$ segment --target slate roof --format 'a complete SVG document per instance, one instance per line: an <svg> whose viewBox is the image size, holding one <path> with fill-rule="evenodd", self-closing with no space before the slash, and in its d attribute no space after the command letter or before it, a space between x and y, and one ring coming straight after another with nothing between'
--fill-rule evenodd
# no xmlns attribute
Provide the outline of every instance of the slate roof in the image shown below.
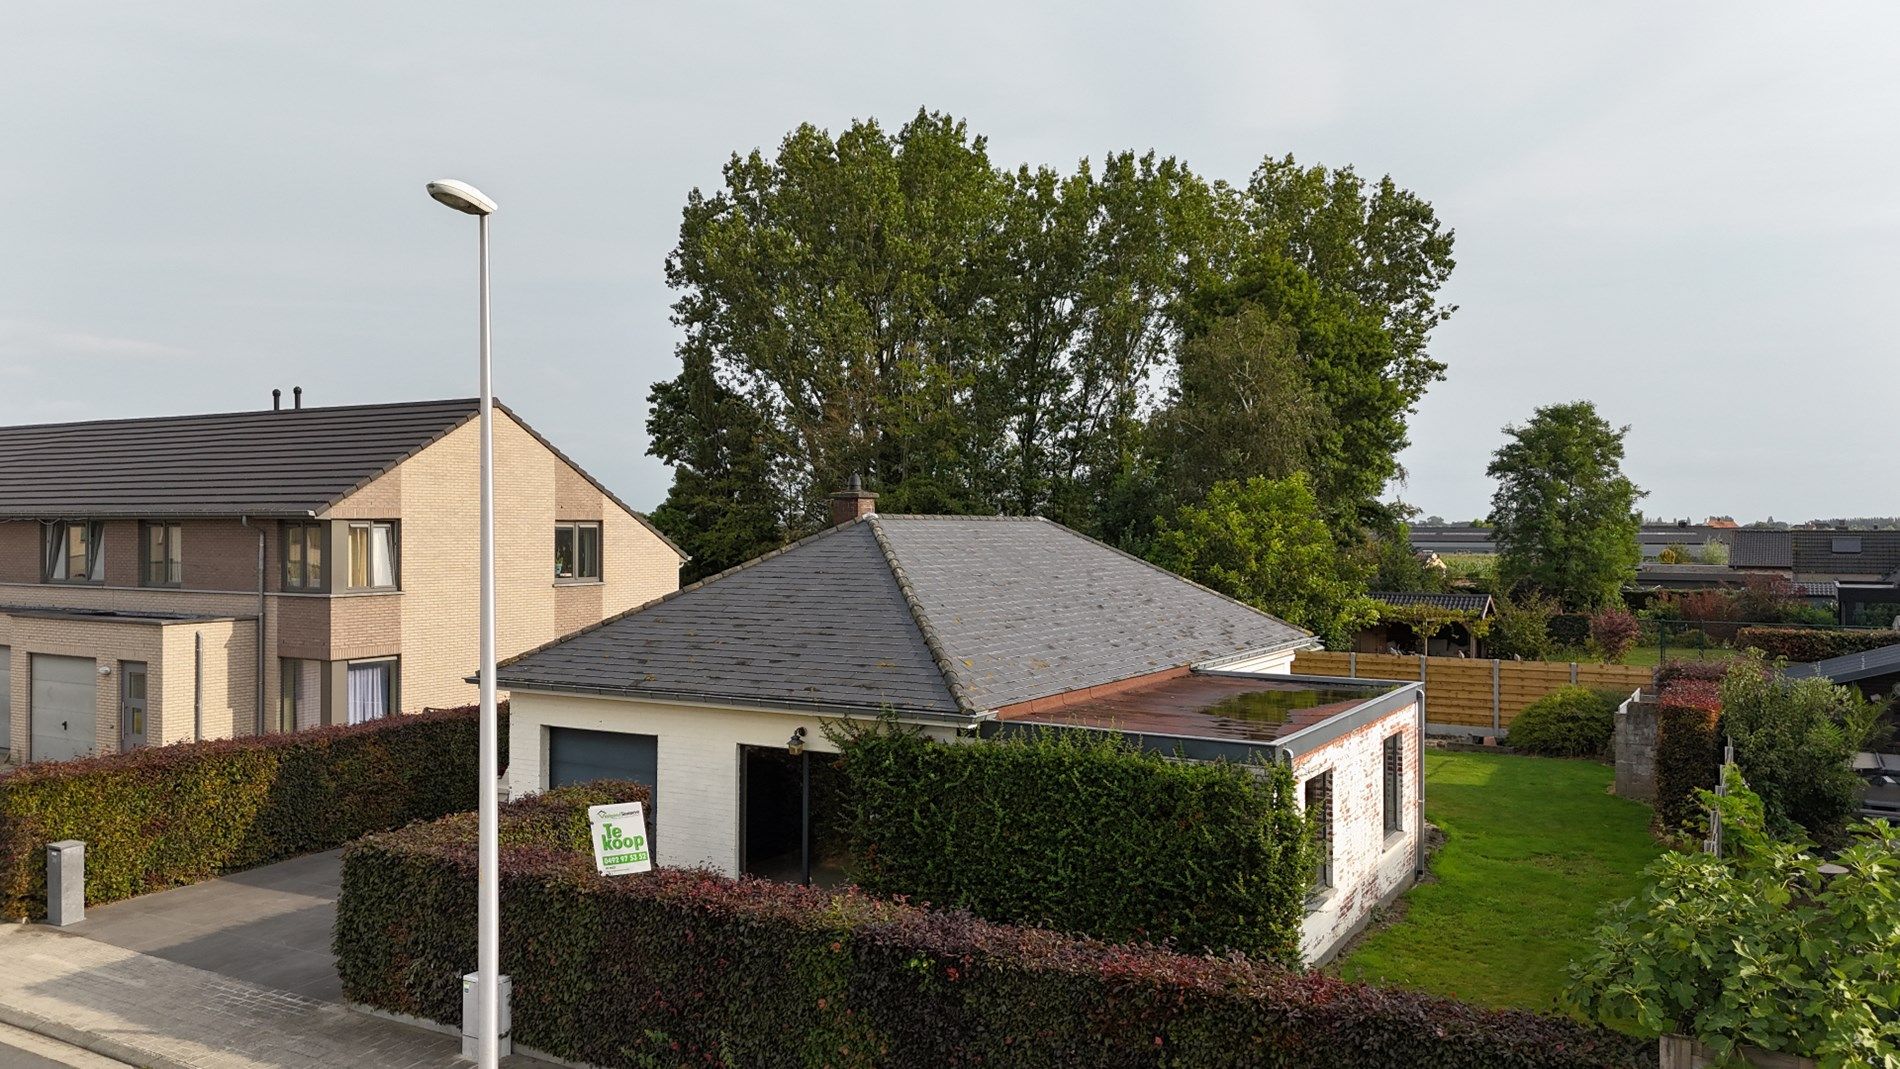
<svg viewBox="0 0 1900 1069"><path fill-rule="evenodd" d="M1885 576L1900 568L1900 530L1841 530L1792 530L1792 566L1795 572L1807 576L1852 575ZM1835 551L1837 543L1844 548L1857 547L1845 552Z"/></svg>
<svg viewBox="0 0 1900 1069"><path fill-rule="evenodd" d="M1733 532L1728 565L1732 568L1790 568L1793 564L1791 531L1741 529Z"/></svg>
<svg viewBox="0 0 1900 1069"><path fill-rule="evenodd" d="M1836 683L1846 683L1874 677L1900 673L1900 645L1891 645L1860 653L1852 654L1817 662L1788 665L1783 674L1791 678L1821 677Z"/></svg>
<svg viewBox="0 0 1900 1069"><path fill-rule="evenodd" d="M1488 615L1493 606L1492 596L1480 593L1371 592L1367 595L1374 600L1393 605L1428 605L1452 611Z"/></svg>
<svg viewBox="0 0 1900 1069"><path fill-rule="evenodd" d="M302 408L0 427L0 518L199 516L306 516L328 507L479 414L478 398ZM495 405L626 510L645 521L499 402Z"/></svg>
<svg viewBox="0 0 1900 1069"><path fill-rule="evenodd" d="M1037 518L870 516L825 531L504 663L496 678L505 689L568 691L771 706L905 711L966 719L1013 704L1236 654L1310 645L1307 632L1051 522Z"/></svg>

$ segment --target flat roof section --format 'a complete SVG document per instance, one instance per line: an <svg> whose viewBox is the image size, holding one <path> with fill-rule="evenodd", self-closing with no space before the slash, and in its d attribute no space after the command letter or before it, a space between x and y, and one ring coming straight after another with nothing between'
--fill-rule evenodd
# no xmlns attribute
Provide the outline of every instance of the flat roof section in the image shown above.
<svg viewBox="0 0 1900 1069"><path fill-rule="evenodd" d="M1194 673L1016 714L1003 709L998 716L1005 723L1099 730L1169 738L1215 740L1253 745L1270 744L1358 707L1407 684L1392 681L1338 682L1233 674Z"/></svg>

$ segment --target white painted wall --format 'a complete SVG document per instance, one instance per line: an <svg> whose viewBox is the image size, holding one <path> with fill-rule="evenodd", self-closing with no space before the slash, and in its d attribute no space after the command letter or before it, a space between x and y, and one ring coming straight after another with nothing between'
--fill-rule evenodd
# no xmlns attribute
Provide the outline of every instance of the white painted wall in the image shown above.
<svg viewBox="0 0 1900 1069"><path fill-rule="evenodd" d="M1296 650L1289 649L1271 653L1210 662L1200 665L1203 669L1225 672L1239 672L1265 674L1291 674Z"/></svg>
<svg viewBox="0 0 1900 1069"><path fill-rule="evenodd" d="M1410 884L1415 874L1417 837L1423 824L1417 777L1423 755L1415 704L1408 704L1334 741L1294 760L1293 773L1302 790L1307 779L1330 769L1333 773L1333 886L1306 916L1302 932L1302 958L1312 964L1326 959L1367 920L1375 907ZM1393 734L1401 734L1405 765L1400 781L1404 829L1389 836L1384 830L1383 785L1383 742Z"/></svg>
<svg viewBox="0 0 1900 1069"><path fill-rule="evenodd" d="M808 748L813 752L836 752L821 730L824 722L841 718L798 712L690 705L605 697L556 695L516 691L511 696L507 784L510 797L518 798L547 789L548 727L649 734L657 737L656 860L666 866L704 866L732 876L740 872L739 778L741 745L783 748L795 728L805 726ZM953 738L948 728L927 728L936 737Z"/></svg>

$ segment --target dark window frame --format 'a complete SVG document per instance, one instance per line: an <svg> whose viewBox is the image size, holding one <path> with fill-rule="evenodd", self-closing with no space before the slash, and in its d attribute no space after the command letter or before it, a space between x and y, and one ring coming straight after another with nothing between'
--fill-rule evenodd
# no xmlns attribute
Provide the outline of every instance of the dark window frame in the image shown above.
<svg viewBox="0 0 1900 1069"><path fill-rule="evenodd" d="M1308 778L1302 784L1302 799L1306 816L1312 825L1314 839L1319 855L1312 891L1315 896L1321 896L1333 887L1334 835L1333 770L1327 769ZM1323 810L1316 817L1315 809Z"/></svg>
<svg viewBox="0 0 1900 1069"><path fill-rule="evenodd" d="M1403 745L1404 733L1400 732L1389 736L1384 740L1382 758L1383 787L1384 829L1387 836L1401 833L1406 830L1403 809L1404 795L1404 762Z"/></svg>
<svg viewBox="0 0 1900 1069"><path fill-rule="evenodd" d="M390 519L344 521L342 536L344 564L343 588L352 591L397 591L401 589L401 521ZM390 582L386 584L374 583L374 562L373 553L366 565L365 573L370 579L365 585L359 585L354 581L356 558L354 532L359 529L369 530L367 544L374 545L374 532L381 527L389 530L389 560Z"/></svg>
<svg viewBox="0 0 1900 1069"><path fill-rule="evenodd" d="M328 524L315 521L286 521L282 525L282 536L280 540L280 577L282 590L309 593L323 593L328 591L329 568L328 555ZM317 575L314 581L310 578L309 548L314 544L319 553L316 568ZM298 574L293 575L291 548L294 540L300 548L297 559Z"/></svg>
<svg viewBox="0 0 1900 1069"><path fill-rule="evenodd" d="M51 584L103 585L105 581L103 557L105 522L96 520L63 520L42 525L41 582ZM73 528L85 528L87 538L85 575L76 578L69 575L62 577L55 576L57 561L71 559L67 541Z"/></svg>
<svg viewBox="0 0 1900 1069"><path fill-rule="evenodd" d="M604 582L604 528L602 522L597 520L557 521L555 526L554 577L556 584L591 584ZM562 571L560 543L564 533L570 537L570 561L566 574ZM593 536L592 560L590 570L585 537L590 532Z"/></svg>
<svg viewBox="0 0 1900 1069"><path fill-rule="evenodd" d="M183 586L182 524L176 521L142 521L140 525L140 586L175 589ZM155 532L161 533L163 550L158 561L154 560L152 537ZM154 577L153 570L162 563L168 573L162 577ZM176 578L170 577L169 570L175 563L177 570Z"/></svg>

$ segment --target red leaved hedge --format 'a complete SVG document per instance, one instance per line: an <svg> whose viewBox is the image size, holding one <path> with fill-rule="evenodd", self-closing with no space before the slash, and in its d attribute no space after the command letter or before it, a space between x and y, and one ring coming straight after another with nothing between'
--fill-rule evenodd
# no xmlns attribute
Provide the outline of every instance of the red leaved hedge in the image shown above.
<svg viewBox="0 0 1900 1069"><path fill-rule="evenodd" d="M1677 676L1660 688L1657 713L1656 790L1655 807L1658 821L1664 829L1674 832L1693 827L1701 814L1695 791L1714 788L1719 773L1720 757L1719 725L1720 705L1719 685L1715 680Z"/></svg>

